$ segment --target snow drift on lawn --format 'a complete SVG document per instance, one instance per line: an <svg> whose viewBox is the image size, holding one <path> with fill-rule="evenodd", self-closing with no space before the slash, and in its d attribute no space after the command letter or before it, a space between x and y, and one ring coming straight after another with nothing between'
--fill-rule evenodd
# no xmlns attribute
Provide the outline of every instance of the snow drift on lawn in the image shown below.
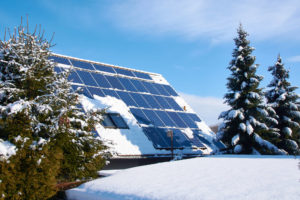
<svg viewBox="0 0 300 200"><path fill-rule="evenodd" d="M214 156L169 162L127 169L108 177L98 179L84 184L74 189L67 191L68 198L72 200L84 200L129 199L135 200L140 199L159 199L166 200L170 199L189 200L215 200L228 199L232 200L249 199L295 200L300 198L300 171L298 168L299 159L293 157L281 156Z"/></svg>

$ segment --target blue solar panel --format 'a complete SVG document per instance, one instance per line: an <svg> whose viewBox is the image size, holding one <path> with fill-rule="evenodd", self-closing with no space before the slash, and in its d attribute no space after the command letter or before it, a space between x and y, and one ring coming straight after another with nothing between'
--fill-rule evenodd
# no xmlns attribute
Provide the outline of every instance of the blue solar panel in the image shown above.
<svg viewBox="0 0 300 200"><path fill-rule="evenodd" d="M181 118L188 126L190 128L198 128L198 127L194 121L190 119L188 114L186 113L178 113L178 114Z"/></svg>
<svg viewBox="0 0 300 200"><path fill-rule="evenodd" d="M131 91L136 92L137 90L131 82L130 79L124 78L119 77L119 79L120 81L127 91Z"/></svg>
<svg viewBox="0 0 300 200"><path fill-rule="evenodd" d="M77 60L70 59L71 62L73 66L84 69L92 70L96 70L94 68L90 63Z"/></svg>
<svg viewBox="0 0 300 200"><path fill-rule="evenodd" d="M99 86L105 88L112 88L112 87L108 81L105 77L104 75L96 73L91 73L94 78Z"/></svg>
<svg viewBox="0 0 300 200"><path fill-rule="evenodd" d="M165 89L163 86L163 85L155 83L153 83L153 87L155 87L160 94L166 96L170 96L170 95Z"/></svg>
<svg viewBox="0 0 300 200"><path fill-rule="evenodd" d="M160 118L156 115L154 111L150 110L147 110L143 109L143 111L152 123L154 126L163 127L165 127L165 125Z"/></svg>
<svg viewBox="0 0 300 200"><path fill-rule="evenodd" d="M106 96L109 96L114 97L118 99L120 99L119 95L113 90L107 89L101 89Z"/></svg>
<svg viewBox="0 0 300 200"><path fill-rule="evenodd" d="M174 147L190 147L192 146L191 143L190 139L183 133L182 132L180 129L171 129L173 132L173 138L176 142L178 144Z"/></svg>
<svg viewBox="0 0 300 200"><path fill-rule="evenodd" d="M130 93L131 96L138 105L139 107L146 108L151 108L151 107L140 94L136 93Z"/></svg>
<svg viewBox="0 0 300 200"><path fill-rule="evenodd" d="M135 71L133 72L136 77L149 80L153 80L152 79L150 76L149 74L148 76L148 74Z"/></svg>
<svg viewBox="0 0 300 200"><path fill-rule="evenodd" d="M176 92L171 86L167 85L162 85L162 87L164 87L167 92L172 96L179 96Z"/></svg>
<svg viewBox="0 0 300 200"><path fill-rule="evenodd" d="M79 88L80 88L79 91L76 91L80 94L82 94L88 97L89 98L93 98L87 88L83 86L74 85L70 86L72 87L73 91L75 91Z"/></svg>
<svg viewBox="0 0 300 200"><path fill-rule="evenodd" d="M76 71L81 79L84 83L85 85L90 86L98 86L97 84L90 73L89 72L76 70Z"/></svg>
<svg viewBox="0 0 300 200"><path fill-rule="evenodd" d="M56 73L61 73L62 71L61 67L58 67L56 66L55 65L54 70Z"/></svg>
<svg viewBox="0 0 300 200"><path fill-rule="evenodd" d="M160 118L162 120L166 126L171 127L175 127L177 126L173 120L171 119L170 118L166 112L164 111L154 111Z"/></svg>
<svg viewBox="0 0 300 200"><path fill-rule="evenodd" d="M197 115L192 113L188 113L188 116L194 121L201 122L201 120Z"/></svg>
<svg viewBox="0 0 300 200"><path fill-rule="evenodd" d="M134 85L137 90L137 91L141 92L145 92L149 93L149 92L142 83L142 82L138 80L132 79L131 81L133 85Z"/></svg>
<svg viewBox="0 0 300 200"><path fill-rule="evenodd" d="M131 113L132 113L139 123L142 124L148 125L152 123L151 122L141 109L131 108L130 109Z"/></svg>
<svg viewBox="0 0 300 200"><path fill-rule="evenodd" d="M153 96L161 106L162 108L167 109L172 109L172 108L165 99L165 97L159 96L158 96L153 95Z"/></svg>
<svg viewBox="0 0 300 200"><path fill-rule="evenodd" d="M81 80L76 72L77 71L71 71L71 72L68 77L68 79L70 82L83 84L82 80Z"/></svg>
<svg viewBox="0 0 300 200"><path fill-rule="evenodd" d="M170 142L168 142L161 132L157 128L151 127L146 127L148 128L143 128L143 130L146 135L156 148L169 148L170 146Z"/></svg>
<svg viewBox="0 0 300 200"><path fill-rule="evenodd" d="M120 97L125 103L125 104L129 106L133 106L138 107L138 105L133 99L129 93L120 91L117 91L117 92Z"/></svg>
<svg viewBox="0 0 300 200"><path fill-rule="evenodd" d="M124 90L126 89L122 86L122 85L120 81L119 81L117 77L111 76L106 76L105 74L105 78L109 81L110 85L112 85L112 87L117 89Z"/></svg>
<svg viewBox="0 0 300 200"><path fill-rule="evenodd" d="M176 112L171 112L167 111L167 113L170 117L177 125L177 127L183 128L187 128L187 126L184 122L178 115Z"/></svg>
<svg viewBox="0 0 300 200"><path fill-rule="evenodd" d="M153 83L146 82L142 81L142 83L145 87L151 94L155 94L160 95L160 93L156 90L158 89L154 88Z"/></svg>
<svg viewBox="0 0 300 200"><path fill-rule="evenodd" d="M174 99L169 97L165 97L165 99L172 108L173 109L179 111L183 111L183 109L178 105Z"/></svg>
<svg viewBox="0 0 300 200"><path fill-rule="evenodd" d="M125 75L128 76L134 77L136 76L132 73L133 72L125 69L118 68L114 68L115 71L119 74Z"/></svg>
<svg viewBox="0 0 300 200"><path fill-rule="evenodd" d="M201 131L197 130L193 130L194 136L195 137L196 137L203 143L209 146L211 145L209 141L207 140L202 136L201 135Z"/></svg>
<svg viewBox="0 0 300 200"><path fill-rule="evenodd" d="M67 65L70 65L70 63L68 59L60 57L54 56L49 56L48 59L53 59L54 61L55 62Z"/></svg>
<svg viewBox="0 0 300 200"><path fill-rule="evenodd" d="M97 70L105 72L107 72L115 74L116 73L112 67L99 64L93 64L96 69Z"/></svg>
<svg viewBox="0 0 300 200"><path fill-rule="evenodd" d="M162 107L152 95L141 94L146 101L151 107L152 108L157 109L161 109Z"/></svg>
<svg viewBox="0 0 300 200"><path fill-rule="evenodd" d="M100 89L98 88L88 87L88 89L92 95L97 95L103 97L105 96L104 92Z"/></svg>

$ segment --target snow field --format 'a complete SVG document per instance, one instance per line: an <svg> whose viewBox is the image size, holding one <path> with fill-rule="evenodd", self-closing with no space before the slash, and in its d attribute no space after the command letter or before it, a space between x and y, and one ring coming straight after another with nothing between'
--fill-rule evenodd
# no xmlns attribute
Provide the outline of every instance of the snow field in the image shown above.
<svg viewBox="0 0 300 200"><path fill-rule="evenodd" d="M136 200L140 199L185 200L228 200L252 199L275 200L298 200L300 196L300 171L298 168L299 159L293 157L283 156L227 156L214 156L162 163L128 169L118 172L111 176L95 180L84 184L74 189L67 191L68 198L72 200L79 200L83 199L87 200L126 199Z"/></svg>

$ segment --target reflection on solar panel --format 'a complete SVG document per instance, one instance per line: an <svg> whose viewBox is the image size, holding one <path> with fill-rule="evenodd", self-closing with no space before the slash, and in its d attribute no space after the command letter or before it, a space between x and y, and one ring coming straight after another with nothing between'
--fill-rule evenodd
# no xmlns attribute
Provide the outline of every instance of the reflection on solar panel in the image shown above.
<svg viewBox="0 0 300 200"><path fill-rule="evenodd" d="M202 120L194 113L190 113L185 111L176 100L177 92L169 85L163 82L154 81L153 76L149 73L141 72L134 70L117 67L104 64L89 62L57 56L50 56L55 62L65 64L56 66L55 70L58 74L64 69L65 65L74 66L68 79L72 84L73 91L79 87L83 88L79 92L90 98L94 98L95 95L102 97L114 97L123 101L128 106L130 111L135 118L137 122L142 128L144 133L157 149L165 148L169 149L171 147L170 138L166 135L169 130L173 131L174 145L175 148L205 148L204 144L209 145L209 141L199 135L201 131L196 123ZM119 118L118 115L111 115L112 124L106 119L106 127L127 127L126 123ZM194 134L193 138L188 137L185 133L185 129L190 129ZM215 145L222 146L224 144L215 142Z"/></svg>

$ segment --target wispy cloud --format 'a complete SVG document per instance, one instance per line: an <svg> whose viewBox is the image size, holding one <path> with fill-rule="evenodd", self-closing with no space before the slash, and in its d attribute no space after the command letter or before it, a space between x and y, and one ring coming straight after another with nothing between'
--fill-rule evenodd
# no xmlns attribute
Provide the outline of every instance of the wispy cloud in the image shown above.
<svg viewBox="0 0 300 200"><path fill-rule="evenodd" d="M293 56L288 58L287 60L290 62L300 62L300 55L296 56Z"/></svg>
<svg viewBox="0 0 300 200"><path fill-rule="evenodd" d="M136 31L153 35L168 35L173 34L181 36L188 39L208 39L213 43L231 40L239 23L243 23L249 33L257 39L262 39L279 37L288 39L291 36L300 41L300 36L298 33L300 30L300 1L296 0L242 0L214 0L210 1L204 0L187 0L183 1L175 0L153 0L149 1L131 0L119 1L108 8L107 13L114 24L126 30Z"/></svg>
<svg viewBox="0 0 300 200"><path fill-rule="evenodd" d="M209 125L214 125L220 122L220 120L218 120L218 118L221 112L229 109L229 107L223 103L223 99L214 97L203 97L195 95L180 93L180 94L199 116Z"/></svg>

